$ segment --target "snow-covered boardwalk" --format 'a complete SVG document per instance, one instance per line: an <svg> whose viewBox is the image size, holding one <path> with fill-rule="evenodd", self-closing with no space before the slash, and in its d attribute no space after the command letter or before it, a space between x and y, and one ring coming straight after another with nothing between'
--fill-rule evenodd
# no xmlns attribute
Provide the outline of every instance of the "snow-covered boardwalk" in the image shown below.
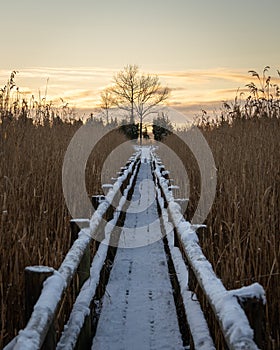
<svg viewBox="0 0 280 350"><path fill-rule="evenodd" d="M43 344L49 350L159 350L185 349L216 350L216 343L231 350L251 350L264 349L264 306L266 301L263 287L257 283L235 290L227 290L214 271L199 245L199 239L195 231L199 225L193 225L184 219L181 208L173 196L171 182L163 165L151 147L141 147L130 160L116 181L89 220L81 219L89 223L89 227L82 228L58 270L52 269L53 274L45 280L40 296L36 302L31 316L25 328L6 346L4 350L40 350ZM56 337L54 326L58 309L64 294L76 275L79 279L86 270L89 278L82 283L71 308L71 312L60 337ZM218 322L223 338L212 339L210 331L212 324L208 323L196 292L196 284L200 288ZM105 234L96 249L90 266L90 244L100 231ZM110 249L108 244L117 245L117 249ZM171 285L170 272L173 276ZM110 272L107 266L112 266Z"/></svg>
<svg viewBox="0 0 280 350"><path fill-rule="evenodd" d="M122 234L120 238L124 243L126 234L129 240L128 245L132 246L134 237L137 247L131 248L119 248L117 252L104 297L102 309L92 347L93 350L126 350L136 349L143 350L154 349L178 350L183 348L177 317L164 247L162 240L156 240L162 236L155 198L155 192L152 185L152 176L150 163L148 155L143 154L134 192L126 217Z"/></svg>

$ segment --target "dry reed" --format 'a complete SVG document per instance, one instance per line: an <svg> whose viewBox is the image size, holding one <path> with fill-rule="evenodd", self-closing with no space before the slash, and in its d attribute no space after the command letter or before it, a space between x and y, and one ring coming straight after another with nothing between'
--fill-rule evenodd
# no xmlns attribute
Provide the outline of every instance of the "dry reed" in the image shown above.
<svg viewBox="0 0 280 350"><path fill-rule="evenodd" d="M13 118L3 117L0 126L0 210L1 220L0 249L1 253L0 284L1 321L0 348L17 334L20 329L24 327L24 268L29 265L45 265L58 268L70 246L70 228L69 223L70 217L64 201L61 178L63 159L68 145L72 137L81 125L80 122L69 123L59 122L52 126L48 122L43 125L34 125L31 120L25 117ZM101 143L89 160L87 168L87 184L89 191L89 196L102 192L101 185L101 170L105 159L115 147L125 140L124 136L115 131L109 141ZM120 146L118 156L111 160L106 169L108 176L114 176L119 169L126 161L133 152L132 146ZM96 131L104 126L96 125Z"/></svg>
<svg viewBox="0 0 280 350"><path fill-rule="evenodd" d="M217 189L214 203L206 220L207 228L200 236L203 249L205 254L212 264L216 273L222 280L227 289L235 289L258 281L264 288L267 296L266 313L266 349L280 349L279 321L280 303L280 163L280 141L279 137L280 123L279 114L275 113L246 116L241 113L225 120L224 116L219 120L200 122L199 126L211 149L214 157L217 169ZM200 175L196 162L188 148L172 135L165 140L165 144L173 150L182 160L186 168L190 182L190 201L186 214L186 218L191 218L197 205L200 194ZM171 170L171 176L177 180L182 171L172 167L172 158L165 149L159 152L167 170ZM186 183L183 179L179 179L179 184L183 190L178 196L186 196ZM217 328L212 317L212 332L217 339ZM205 301L201 300L208 312ZM218 349L223 349L223 345L218 345Z"/></svg>

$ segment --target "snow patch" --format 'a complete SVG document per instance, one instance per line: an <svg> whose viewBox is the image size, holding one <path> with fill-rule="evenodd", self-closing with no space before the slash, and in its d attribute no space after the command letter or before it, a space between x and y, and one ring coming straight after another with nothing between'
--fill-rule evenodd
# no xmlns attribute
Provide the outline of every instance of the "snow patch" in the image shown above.
<svg viewBox="0 0 280 350"><path fill-rule="evenodd" d="M37 273L53 273L55 271L52 267L37 265L33 266L28 266L24 269L26 270Z"/></svg>
<svg viewBox="0 0 280 350"><path fill-rule="evenodd" d="M251 299L255 298L260 300L265 306L266 302L265 292L262 286L258 283L254 283L254 284L247 286L243 287L239 289L229 291L229 293L230 295L238 297L238 299L242 301L242 300Z"/></svg>

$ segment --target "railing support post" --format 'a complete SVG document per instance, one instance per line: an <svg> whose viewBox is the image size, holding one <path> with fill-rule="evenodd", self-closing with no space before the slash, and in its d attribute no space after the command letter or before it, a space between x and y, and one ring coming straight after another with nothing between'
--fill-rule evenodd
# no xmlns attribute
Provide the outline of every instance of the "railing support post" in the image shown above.
<svg viewBox="0 0 280 350"><path fill-rule="evenodd" d="M25 319L27 323L30 318L33 311L34 306L40 296L44 281L53 274L54 270L53 268L45 266L30 266L25 268ZM56 332L55 328L54 323L52 323L46 336L45 340L41 349L44 350L54 350L56 347Z"/></svg>
<svg viewBox="0 0 280 350"><path fill-rule="evenodd" d="M174 247L180 247L180 243L176 227L174 227Z"/></svg>
<svg viewBox="0 0 280 350"><path fill-rule="evenodd" d="M196 277L191 267L189 265L188 268L188 286L189 290L195 293L196 293L197 283Z"/></svg>
<svg viewBox="0 0 280 350"><path fill-rule="evenodd" d="M77 270L78 280L78 290L80 290L85 281L89 278L90 274L90 246L88 245L80 262L79 266ZM73 219L70 221L71 233L71 240L72 244L78 237L79 231L80 233L81 228L87 227L89 224L89 220L87 219Z"/></svg>
<svg viewBox="0 0 280 350"><path fill-rule="evenodd" d="M249 298L239 297L237 296L238 300L244 311L249 321L250 325L254 331L254 340L257 345L260 349L264 349L265 347L265 311L264 309L265 307L261 299L256 298Z"/></svg>
<svg viewBox="0 0 280 350"><path fill-rule="evenodd" d="M91 262L90 245L88 245L81 260L77 270L77 275L78 279L77 284L75 287L75 294L77 295L85 282L90 276L90 266ZM81 330L75 349L78 350L82 350L90 347L91 336L92 332L91 321L91 312L85 319L84 324ZM89 219L73 219L70 221L71 233L71 240L72 244L78 237L79 233L82 228L88 227L89 223Z"/></svg>
<svg viewBox="0 0 280 350"><path fill-rule="evenodd" d="M91 319L92 317L90 312L90 315L86 316L84 322L84 324L79 335L77 343L75 347L75 350L79 350L90 349L92 341L92 324Z"/></svg>

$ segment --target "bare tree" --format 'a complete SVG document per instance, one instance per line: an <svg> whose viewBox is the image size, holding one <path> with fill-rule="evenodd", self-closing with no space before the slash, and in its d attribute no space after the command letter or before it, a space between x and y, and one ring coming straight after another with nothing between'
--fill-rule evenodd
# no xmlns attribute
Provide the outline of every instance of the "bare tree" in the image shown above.
<svg viewBox="0 0 280 350"><path fill-rule="evenodd" d="M169 95L169 89L166 87L162 87L158 77L148 74L144 74L140 75L138 66L134 65L128 65L114 77L114 84L111 91L114 96L114 103L120 108L130 112L130 121L132 125L135 120L135 114L137 114L139 118L140 130L140 141L142 144L142 140L143 132L142 134L143 119L151 113L155 112L155 107L157 106L167 99Z"/></svg>
<svg viewBox="0 0 280 350"><path fill-rule="evenodd" d="M106 117L106 123L109 124L109 111L112 106L115 105L115 102L113 94L110 88L106 88L105 90L101 92L101 102L100 107L101 109L104 113Z"/></svg>
<svg viewBox="0 0 280 350"><path fill-rule="evenodd" d="M139 117L140 127L140 141L142 144L142 135L143 135L142 131L143 119L151 113L155 112L155 107L162 103L168 98L169 94L169 89L166 87L162 87L160 82L158 76L153 76L149 75L142 75L139 79L139 88L137 96L137 100L135 104L135 108Z"/></svg>
<svg viewBox="0 0 280 350"><path fill-rule="evenodd" d="M139 81L138 74L139 68L135 65L128 65L114 77L114 84L111 90L115 97L115 103L119 108L130 112L130 121L132 125L134 122L134 112L135 100L136 100L139 88Z"/></svg>

